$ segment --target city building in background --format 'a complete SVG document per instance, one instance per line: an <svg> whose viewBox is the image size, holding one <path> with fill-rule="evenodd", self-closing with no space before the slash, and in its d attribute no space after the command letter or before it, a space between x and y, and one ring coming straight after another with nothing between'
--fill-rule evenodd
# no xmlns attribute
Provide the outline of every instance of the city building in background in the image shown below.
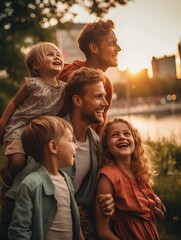
<svg viewBox="0 0 181 240"><path fill-rule="evenodd" d="M176 71L176 60L175 55L171 55L173 56L165 56L160 58L156 58L154 57L153 56L151 64L152 63L153 78L158 79L166 79L164 80L176 79L177 76Z"/></svg>
<svg viewBox="0 0 181 240"><path fill-rule="evenodd" d="M181 60L181 42L179 42L178 45L178 51L180 59ZM181 62L181 61L180 61L180 62Z"/></svg>
<svg viewBox="0 0 181 240"><path fill-rule="evenodd" d="M178 44L178 48L179 62L178 66L179 64L179 71L178 69L179 73L179 77L181 78L181 40Z"/></svg>
<svg viewBox="0 0 181 240"><path fill-rule="evenodd" d="M65 29L61 29L56 31L56 37L57 45L60 49L62 52L64 59L65 63L72 63L75 59L84 60L85 58L83 54L78 47L77 38L79 36L80 32L85 24L77 23L67 23Z"/></svg>

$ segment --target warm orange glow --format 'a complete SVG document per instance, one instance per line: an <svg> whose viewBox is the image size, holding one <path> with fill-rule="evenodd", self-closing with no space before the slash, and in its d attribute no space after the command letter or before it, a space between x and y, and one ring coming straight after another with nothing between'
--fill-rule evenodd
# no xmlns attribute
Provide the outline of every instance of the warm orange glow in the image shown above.
<svg viewBox="0 0 181 240"><path fill-rule="evenodd" d="M135 66L130 67L132 68L128 67L128 71L132 74L133 74L133 75L138 73L142 70L138 68Z"/></svg>
<svg viewBox="0 0 181 240"><path fill-rule="evenodd" d="M181 63L180 59L178 55L176 55L176 68L177 78L181 78Z"/></svg>
<svg viewBox="0 0 181 240"><path fill-rule="evenodd" d="M149 67L146 67L144 60L144 58L142 62L141 60L139 61L138 61L132 58L131 59L127 59L126 63L127 64L123 65L123 60L120 58L118 58L118 68L122 71L127 70L132 74L134 75L139 73L139 72L145 68L149 69L147 68Z"/></svg>
<svg viewBox="0 0 181 240"><path fill-rule="evenodd" d="M176 94L172 94L171 97L171 98L174 102L177 98Z"/></svg>

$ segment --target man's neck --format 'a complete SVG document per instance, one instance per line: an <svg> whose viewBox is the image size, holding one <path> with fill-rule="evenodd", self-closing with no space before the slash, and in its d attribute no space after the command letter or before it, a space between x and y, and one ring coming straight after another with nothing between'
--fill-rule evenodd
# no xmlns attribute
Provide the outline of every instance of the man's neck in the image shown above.
<svg viewBox="0 0 181 240"><path fill-rule="evenodd" d="M96 68L101 69L104 73L107 69L108 68L100 64L97 60L98 59L92 58L88 58L90 59L86 59L85 63L87 68L88 67Z"/></svg>
<svg viewBox="0 0 181 240"><path fill-rule="evenodd" d="M80 115L81 114L70 113L70 117L74 133L75 138L80 142L85 142L86 138L86 132L89 126L89 124L84 121L81 120Z"/></svg>

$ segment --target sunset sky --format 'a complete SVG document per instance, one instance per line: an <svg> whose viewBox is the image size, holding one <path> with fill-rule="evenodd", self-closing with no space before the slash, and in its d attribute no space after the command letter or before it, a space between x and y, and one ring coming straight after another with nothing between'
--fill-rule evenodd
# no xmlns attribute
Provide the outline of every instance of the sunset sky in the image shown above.
<svg viewBox="0 0 181 240"><path fill-rule="evenodd" d="M120 6L115 9L111 9L105 17L105 19L111 18L115 23L115 32L122 50L119 55L119 66L120 70L128 68L134 72L141 69L146 68L150 69L152 56L159 57L166 55L172 55L178 53L177 47L180 40L181 42L181 0L135 0L130 2L125 6ZM82 23L94 21L97 18L93 15L89 15L83 10L77 7L76 9L79 13L76 22L82 22Z"/></svg>

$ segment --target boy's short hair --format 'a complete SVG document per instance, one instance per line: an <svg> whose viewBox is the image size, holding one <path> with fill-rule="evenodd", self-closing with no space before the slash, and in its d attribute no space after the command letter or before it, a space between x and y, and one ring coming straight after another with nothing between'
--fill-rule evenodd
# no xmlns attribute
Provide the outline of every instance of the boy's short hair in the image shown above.
<svg viewBox="0 0 181 240"><path fill-rule="evenodd" d="M65 87L65 100L69 106L70 110L73 105L72 99L73 95L77 95L81 97L83 97L85 94L86 89L87 85L90 85L98 82L102 82L104 84L106 80L106 77L103 71L99 69L83 67L73 72L72 73L69 78L68 82Z"/></svg>
<svg viewBox="0 0 181 240"><path fill-rule="evenodd" d="M51 47L57 51L61 54L62 54L60 50L57 46L52 43L48 42L40 42L32 46L30 50L27 54L25 58L25 62L27 66L30 76L35 77L37 77L37 75L35 67L37 68L41 67L44 63L46 55L47 49L49 47Z"/></svg>
<svg viewBox="0 0 181 240"><path fill-rule="evenodd" d="M80 50L83 52L87 59L90 55L89 44L92 43L98 44L101 42L102 38L109 34L112 29L114 29L114 23L113 21L109 19L107 20L106 20L101 19L97 20L92 23L88 23L82 30L78 38L78 42Z"/></svg>
<svg viewBox="0 0 181 240"><path fill-rule="evenodd" d="M57 140L62 137L63 137L67 129L69 129L72 133L73 131L71 125L65 120L57 116L53 116L43 115L38 117L31 120L30 120L29 124L25 127L22 133L21 138L23 147L26 154L31 156L36 160L34 161L41 162L44 158L44 150L50 140L54 139Z"/></svg>

